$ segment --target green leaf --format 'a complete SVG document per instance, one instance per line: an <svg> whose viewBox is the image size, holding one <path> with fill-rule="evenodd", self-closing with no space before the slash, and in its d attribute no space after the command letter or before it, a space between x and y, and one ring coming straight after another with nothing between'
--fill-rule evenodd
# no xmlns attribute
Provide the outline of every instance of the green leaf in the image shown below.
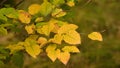
<svg viewBox="0 0 120 68"><path fill-rule="evenodd" d="M18 52L14 54L13 53L12 60L12 61L17 67L22 68L24 63L24 57L22 52Z"/></svg>
<svg viewBox="0 0 120 68"><path fill-rule="evenodd" d="M6 17L0 13L0 20L7 21L7 17Z"/></svg>
<svg viewBox="0 0 120 68"><path fill-rule="evenodd" d="M42 50L41 50L39 45L37 44L35 40L30 39L26 39L24 45L26 52L33 57L36 58L37 54L38 56Z"/></svg>
<svg viewBox="0 0 120 68"><path fill-rule="evenodd" d="M41 4L41 8L40 12L43 16L47 16L50 12L51 14L52 8L53 10L53 5L46 0L43 0L45 1Z"/></svg>
<svg viewBox="0 0 120 68"><path fill-rule="evenodd" d="M64 3L66 2L63 0L50 0L51 3L55 5L65 4Z"/></svg>
<svg viewBox="0 0 120 68"><path fill-rule="evenodd" d="M0 27L0 35L7 35L7 29L3 28L5 27Z"/></svg>
<svg viewBox="0 0 120 68"><path fill-rule="evenodd" d="M75 46L63 46L65 47L61 49L66 52L70 52L77 53L75 52L79 53L80 52L78 48Z"/></svg>

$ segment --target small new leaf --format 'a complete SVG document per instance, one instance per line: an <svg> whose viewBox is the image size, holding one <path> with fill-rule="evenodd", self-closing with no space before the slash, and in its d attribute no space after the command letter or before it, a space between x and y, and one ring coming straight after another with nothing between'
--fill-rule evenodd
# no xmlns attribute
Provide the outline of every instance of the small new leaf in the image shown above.
<svg viewBox="0 0 120 68"><path fill-rule="evenodd" d="M27 25L25 26L25 30L26 30L28 34L33 34L34 33L35 25L33 24L31 25Z"/></svg>
<svg viewBox="0 0 120 68"><path fill-rule="evenodd" d="M91 38L89 39L93 40L103 41L102 35L98 32L93 32L89 34L88 33L88 38Z"/></svg>

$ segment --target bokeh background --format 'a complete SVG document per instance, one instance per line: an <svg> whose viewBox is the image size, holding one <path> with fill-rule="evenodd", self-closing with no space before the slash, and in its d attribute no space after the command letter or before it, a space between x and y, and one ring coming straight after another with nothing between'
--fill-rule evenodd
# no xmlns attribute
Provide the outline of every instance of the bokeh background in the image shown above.
<svg viewBox="0 0 120 68"><path fill-rule="evenodd" d="M76 6L71 8L71 9L68 14L64 19L71 23L73 23L79 26L79 29L77 30L81 35L82 40L82 44L77 47L82 51L78 54L72 54L70 59L67 65L66 66L64 65L59 61L58 60L53 63L46 55L39 56L39 58L35 59L27 55L25 55L24 62L24 67L22 68L120 68L120 0L79 0L79 3L76 3ZM101 33L103 35L103 39L105 39L101 42L95 41L88 39L87 35L93 31L97 31ZM35 3L42 3L42 0L24 0L18 7L17 5L17 9L24 9L26 10L29 5ZM0 67L1 68L17 68L16 66L11 63L8 63L8 64L1 66ZM21 1L19 0L15 0L15 3L8 3L12 6L17 2ZM12 1L14 0L10 0L8 1ZM18 61L19 63L19 58Z"/></svg>

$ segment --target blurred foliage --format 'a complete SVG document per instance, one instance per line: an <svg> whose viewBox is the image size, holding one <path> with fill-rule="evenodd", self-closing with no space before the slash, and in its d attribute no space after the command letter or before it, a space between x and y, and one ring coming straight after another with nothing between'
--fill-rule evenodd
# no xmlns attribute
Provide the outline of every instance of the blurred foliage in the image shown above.
<svg viewBox="0 0 120 68"><path fill-rule="evenodd" d="M72 57L69 62L66 66L61 63L58 61L52 63L45 54L40 55L40 58L34 59L28 56L29 55L24 55L27 56L23 59L25 60L24 64L24 68L120 68L120 41L119 43L120 39L120 12L119 14L120 8L120 0L79 0L79 3L76 3L77 6L73 7L71 10L67 10L69 9L68 7L64 7L65 10L66 8L66 11L70 11L69 15L68 15L63 19L70 21L68 22L73 22L73 23L78 25L79 27L78 31L82 36L82 43L79 47L79 48L81 51L81 53L79 54L71 55ZM94 31L97 31L102 33L104 42L91 41L91 40L87 38L87 34ZM21 9L26 9L30 4L35 3L41 3L41 0L26 0L18 6L20 10ZM17 68L11 63L6 63L5 65L0 62L0 68ZM8 59L9 61L9 58Z"/></svg>

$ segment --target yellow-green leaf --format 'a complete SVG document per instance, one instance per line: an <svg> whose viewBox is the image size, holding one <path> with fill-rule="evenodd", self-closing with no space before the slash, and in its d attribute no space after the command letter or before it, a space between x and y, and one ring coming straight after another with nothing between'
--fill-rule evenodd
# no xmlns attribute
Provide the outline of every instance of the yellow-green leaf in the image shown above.
<svg viewBox="0 0 120 68"><path fill-rule="evenodd" d="M31 15L33 15L37 14L40 10L41 6L38 4L33 4L29 6L28 11Z"/></svg>
<svg viewBox="0 0 120 68"><path fill-rule="evenodd" d="M69 31L69 32L64 34L63 37L63 39L66 43L71 44L81 44L81 40L80 35L79 33L73 30Z"/></svg>
<svg viewBox="0 0 120 68"><path fill-rule="evenodd" d="M56 44L52 44L50 45L46 48L46 52L49 52L56 49L57 45Z"/></svg>
<svg viewBox="0 0 120 68"><path fill-rule="evenodd" d="M79 53L80 52L78 48L75 46L63 46L65 47L61 49L65 52L70 52L77 53L75 52Z"/></svg>
<svg viewBox="0 0 120 68"><path fill-rule="evenodd" d="M35 22L39 22L43 21L43 17L39 17L35 19Z"/></svg>
<svg viewBox="0 0 120 68"><path fill-rule="evenodd" d="M93 40L103 41L102 35L98 32L93 32L89 34L88 33L88 38L91 38L89 39Z"/></svg>
<svg viewBox="0 0 120 68"><path fill-rule="evenodd" d="M41 48L40 50L40 46L37 44L36 44L35 40L30 39L26 39L28 40L25 40L24 46L27 53L31 56L35 58L36 58L37 54L38 56L42 50Z"/></svg>
<svg viewBox="0 0 120 68"><path fill-rule="evenodd" d="M31 15L23 10L19 10L19 19L22 23L29 24L31 20Z"/></svg>
<svg viewBox="0 0 120 68"><path fill-rule="evenodd" d="M5 27L0 27L0 35L7 35L8 34L7 29L3 28Z"/></svg>
<svg viewBox="0 0 120 68"><path fill-rule="evenodd" d="M58 55L58 59L64 64L66 65L68 62L70 58L70 53L66 52L60 52Z"/></svg>
<svg viewBox="0 0 120 68"><path fill-rule="evenodd" d="M46 0L43 0L45 1L41 4L41 8L40 12L43 16L47 16L52 10L53 9L53 5Z"/></svg>
<svg viewBox="0 0 120 68"><path fill-rule="evenodd" d="M15 44L7 46L6 48L10 49L10 54L12 54L20 50L23 50L24 49L23 44L24 46L23 42L19 42L18 44Z"/></svg>
<svg viewBox="0 0 120 68"><path fill-rule="evenodd" d="M75 30L79 27L77 25L71 24L64 24L58 31L59 35L60 34L66 33L72 30Z"/></svg>
<svg viewBox="0 0 120 68"><path fill-rule="evenodd" d="M53 43L61 44L63 38L62 35L58 34L56 34L52 40Z"/></svg>
<svg viewBox="0 0 120 68"><path fill-rule="evenodd" d="M28 34L33 34L34 33L35 25L33 24L31 25L26 25L25 28Z"/></svg>
<svg viewBox="0 0 120 68"><path fill-rule="evenodd" d="M54 23L49 23L45 25L44 25L40 28L37 29L37 32L41 34L46 34L44 35L49 36L50 32L52 31L54 27Z"/></svg>

